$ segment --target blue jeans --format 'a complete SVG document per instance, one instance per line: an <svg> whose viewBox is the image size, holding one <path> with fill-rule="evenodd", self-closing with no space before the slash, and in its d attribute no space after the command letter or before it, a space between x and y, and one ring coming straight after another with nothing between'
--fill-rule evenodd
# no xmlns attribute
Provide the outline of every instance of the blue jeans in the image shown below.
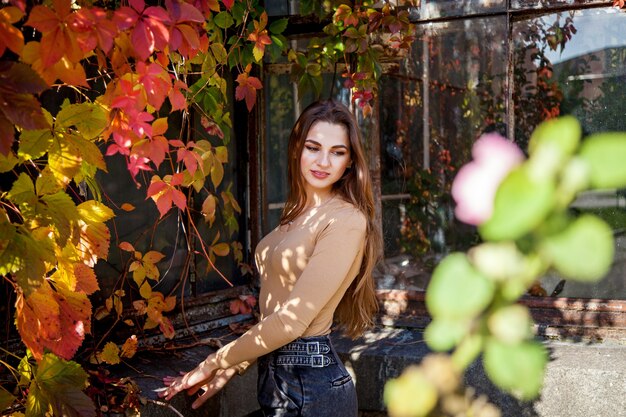
<svg viewBox="0 0 626 417"><path fill-rule="evenodd" d="M316 336L297 339L292 343L258 359L258 400L265 417L357 417L358 413L356 390L351 377L340 360L328 336Z"/></svg>

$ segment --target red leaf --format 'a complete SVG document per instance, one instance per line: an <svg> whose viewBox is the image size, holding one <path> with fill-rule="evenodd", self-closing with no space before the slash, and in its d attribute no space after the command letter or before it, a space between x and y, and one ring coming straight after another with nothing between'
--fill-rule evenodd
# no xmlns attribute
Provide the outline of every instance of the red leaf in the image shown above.
<svg viewBox="0 0 626 417"><path fill-rule="evenodd" d="M241 308L241 306L243 303L241 300L237 299L233 300L232 300L229 306L229 309L232 314L238 314Z"/></svg>
<svg viewBox="0 0 626 417"><path fill-rule="evenodd" d="M262 85L259 79L255 77L250 76L246 73L240 73L236 80L239 84L236 88L235 94L237 100L241 100L245 99L246 105L249 112L253 108L256 100L256 90L261 89Z"/></svg>
<svg viewBox="0 0 626 417"><path fill-rule="evenodd" d="M158 110L161 107L169 90L171 87L169 76L160 64L152 63L147 65L143 62L137 62L136 71L139 76L138 83L142 85L147 96L148 103Z"/></svg>
<svg viewBox="0 0 626 417"><path fill-rule="evenodd" d="M174 86L170 90L168 96L170 103L172 107L171 111L182 110L187 108L187 103L185 95L180 91L189 89L186 84L182 81L178 80L174 84Z"/></svg>
<svg viewBox="0 0 626 417"><path fill-rule="evenodd" d="M230 11L233 5L235 0L222 0L222 2L227 9L228 10Z"/></svg>
<svg viewBox="0 0 626 417"><path fill-rule="evenodd" d="M152 197L160 193L167 188L167 184L163 181L159 179L155 180L153 178L153 180L148 188L147 193L147 197Z"/></svg>
<svg viewBox="0 0 626 417"><path fill-rule="evenodd" d="M172 21L177 23L182 22L189 22L204 23L205 19L201 12L195 7L193 5L186 2L181 2L169 0L165 0L165 4L170 16Z"/></svg>
<svg viewBox="0 0 626 417"><path fill-rule="evenodd" d="M59 305L60 309L60 319L63 331L61 339L48 342L46 345L52 352L63 358L68 360L72 358L82 343L86 334L91 333L91 321L90 321L92 306L86 294L68 291L58 288L58 291L54 293L54 297Z"/></svg>

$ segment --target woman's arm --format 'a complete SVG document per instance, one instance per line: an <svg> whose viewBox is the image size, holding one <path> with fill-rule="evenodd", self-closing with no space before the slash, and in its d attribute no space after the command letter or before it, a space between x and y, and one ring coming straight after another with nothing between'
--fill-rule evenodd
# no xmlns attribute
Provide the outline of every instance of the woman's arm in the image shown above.
<svg viewBox="0 0 626 417"><path fill-rule="evenodd" d="M313 252L304 270L298 279L289 297L276 312L268 315L239 338L217 351L216 360L219 367L225 369L243 361L253 359L270 352L301 336L320 312L339 291L343 294L358 271L361 263L366 229L366 220L364 215L355 209L342 210L343 215L338 216L320 233Z"/></svg>

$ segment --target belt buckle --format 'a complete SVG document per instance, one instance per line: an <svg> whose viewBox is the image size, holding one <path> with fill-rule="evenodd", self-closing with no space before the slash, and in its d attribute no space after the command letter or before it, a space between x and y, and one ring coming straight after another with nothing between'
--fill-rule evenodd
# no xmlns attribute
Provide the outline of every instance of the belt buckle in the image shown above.
<svg viewBox="0 0 626 417"><path fill-rule="evenodd" d="M319 355L320 353L320 347L319 342L315 341L316 342L307 342L306 347L306 354L311 355Z"/></svg>
<svg viewBox="0 0 626 417"><path fill-rule="evenodd" d="M311 356L311 367L316 368L321 368L325 366L324 363L324 356L320 354L316 354Z"/></svg>

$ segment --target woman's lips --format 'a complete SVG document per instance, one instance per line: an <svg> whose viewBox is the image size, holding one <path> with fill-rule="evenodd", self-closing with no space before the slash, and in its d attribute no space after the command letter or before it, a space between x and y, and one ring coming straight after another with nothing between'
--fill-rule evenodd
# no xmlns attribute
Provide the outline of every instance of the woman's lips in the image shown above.
<svg viewBox="0 0 626 417"><path fill-rule="evenodd" d="M319 179L323 179L327 178L330 174L325 172L319 171L311 170L312 175L317 178Z"/></svg>

